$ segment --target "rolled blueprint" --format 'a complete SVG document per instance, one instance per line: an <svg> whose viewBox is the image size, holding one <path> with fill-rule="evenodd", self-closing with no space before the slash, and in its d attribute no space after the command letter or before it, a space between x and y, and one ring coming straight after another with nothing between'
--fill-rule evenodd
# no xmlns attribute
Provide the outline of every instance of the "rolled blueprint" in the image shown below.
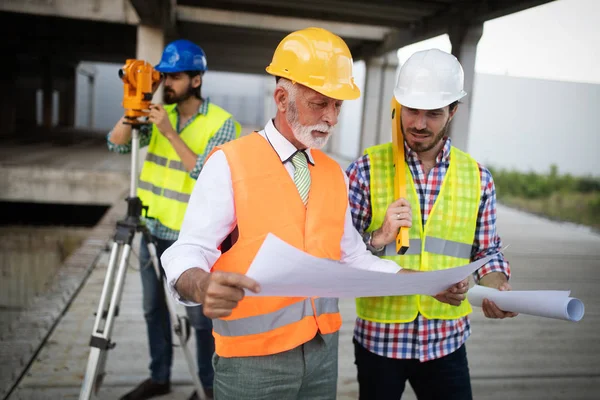
<svg viewBox="0 0 600 400"><path fill-rule="evenodd" d="M582 301L576 298L570 297L570 291L541 290L529 291L503 291L478 285L476 285L469 290L467 295L470 303L475 306L481 307L483 299L486 298L492 301L501 309L508 312L514 312L536 316L572 321L577 321L581 320L584 314L584 305Z"/></svg>

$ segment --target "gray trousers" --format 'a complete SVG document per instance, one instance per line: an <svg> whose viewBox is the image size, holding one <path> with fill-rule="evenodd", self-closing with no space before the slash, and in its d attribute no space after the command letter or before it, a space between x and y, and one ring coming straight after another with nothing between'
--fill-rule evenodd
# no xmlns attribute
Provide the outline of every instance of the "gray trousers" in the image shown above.
<svg viewBox="0 0 600 400"><path fill-rule="evenodd" d="M312 340L291 350L269 356L247 357L237 357L229 358L213 355L213 366L215 371L214 384L214 390L215 400L330 400L336 398L337 388L338 362L338 332L326 335L317 334Z"/></svg>

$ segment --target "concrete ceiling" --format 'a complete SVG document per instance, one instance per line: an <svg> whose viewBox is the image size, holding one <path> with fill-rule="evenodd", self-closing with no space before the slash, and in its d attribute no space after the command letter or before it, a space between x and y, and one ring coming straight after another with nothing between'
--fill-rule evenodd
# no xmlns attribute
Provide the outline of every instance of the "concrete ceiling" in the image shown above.
<svg viewBox="0 0 600 400"><path fill-rule="evenodd" d="M381 55L409 44L445 33L452 29L483 23L488 20L546 3L553 0L321 0L177 0L176 6L172 6L170 0L129 0L143 23L162 25L168 34L168 40L183 36L196 41L205 49L212 69L263 73L279 41L290 31L309 26L319 26L329 29L343 37L348 44L355 60Z"/></svg>
<svg viewBox="0 0 600 400"><path fill-rule="evenodd" d="M75 65L80 61L122 62L126 58L135 57L137 23L164 28L167 41L182 37L195 41L205 49L211 70L263 73L279 41L290 31L310 26L319 26L329 29L343 37L349 45L355 60L381 55L414 42L481 23L488 20L549 2L554 0L266 0L52 0L30 0L26 2L9 1L0 3L0 33L4 39L0 46L4 54L19 61L22 69L38 69L41 60L49 60L55 64Z"/></svg>

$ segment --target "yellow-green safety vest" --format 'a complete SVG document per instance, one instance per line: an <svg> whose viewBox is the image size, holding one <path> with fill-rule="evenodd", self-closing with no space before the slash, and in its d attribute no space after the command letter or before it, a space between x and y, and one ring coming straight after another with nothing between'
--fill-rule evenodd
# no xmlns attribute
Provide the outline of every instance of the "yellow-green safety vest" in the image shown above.
<svg viewBox="0 0 600 400"><path fill-rule="evenodd" d="M189 199L196 181L189 174L180 158L166 137L160 133L154 124L147 154L140 177L137 192L144 205L148 207L148 217L157 219L161 224L173 230L179 231L181 227ZM195 119L180 132L180 137L195 154L203 154L209 141L232 115L223 109L209 102L207 113L197 115ZM176 127L177 121L176 104L164 106L172 126ZM241 134L241 125L235 120L236 138Z"/></svg>
<svg viewBox="0 0 600 400"><path fill-rule="evenodd" d="M450 154L450 163L437 198L423 227L419 200L410 169L406 164L407 197L412 209L412 226L409 230L409 250L402 256L396 255L394 242L387 246L384 258L393 260L403 268L424 271L440 270L467 264L470 259L475 232L481 193L480 173L477 162L466 153L452 147ZM472 309L468 301L464 300L460 306L453 306L437 301L434 297L426 295L367 297L356 299L357 313L360 318L371 321L389 323L400 323L413 321L419 313L430 319L455 319L471 313ZM378 229L382 226L388 206L394 201L394 177L395 173L392 144L388 143L371 147L365 150L370 160L370 195L372 211L372 219L367 231L370 232Z"/></svg>

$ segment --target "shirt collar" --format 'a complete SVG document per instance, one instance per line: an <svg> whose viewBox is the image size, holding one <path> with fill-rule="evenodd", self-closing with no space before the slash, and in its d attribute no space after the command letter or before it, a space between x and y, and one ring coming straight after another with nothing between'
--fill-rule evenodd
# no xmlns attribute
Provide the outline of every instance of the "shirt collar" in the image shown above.
<svg viewBox="0 0 600 400"><path fill-rule="evenodd" d="M289 162L298 149L281 134L274 125L272 118L266 125L263 131L259 132L262 135L267 139L278 155L282 163ZM313 165L315 164L310 147L303 151L306 155L309 163Z"/></svg>
<svg viewBox="0 0 600 400"><path fill-rule="evenodd" d="M203 100L198 110L198 112L197 114L207 115L209 106L210 104L210 100L208 97L205 99L201 99ZM178 114L179 114L177 106L175 106L174 109L174 111Z"/></svg>
<svg viewBox="0 0 600 400"><path fill-rule="evenodd" d="M445 142L443 147L436 157L436 163L449 162L451 146L451 140L449 137L445 137ZM404 140L405 152L405 157L406 161L413 159L418 159L417 153L410 148Z"/></svg>
<svg viewBox="0 0 600 400"><path fill-rule="evenodd" d="M210 104L210 99L207 97L205 100L204 98L199 108L198 113L201 114L205 115L208 113L208 109Z"/></svg>

